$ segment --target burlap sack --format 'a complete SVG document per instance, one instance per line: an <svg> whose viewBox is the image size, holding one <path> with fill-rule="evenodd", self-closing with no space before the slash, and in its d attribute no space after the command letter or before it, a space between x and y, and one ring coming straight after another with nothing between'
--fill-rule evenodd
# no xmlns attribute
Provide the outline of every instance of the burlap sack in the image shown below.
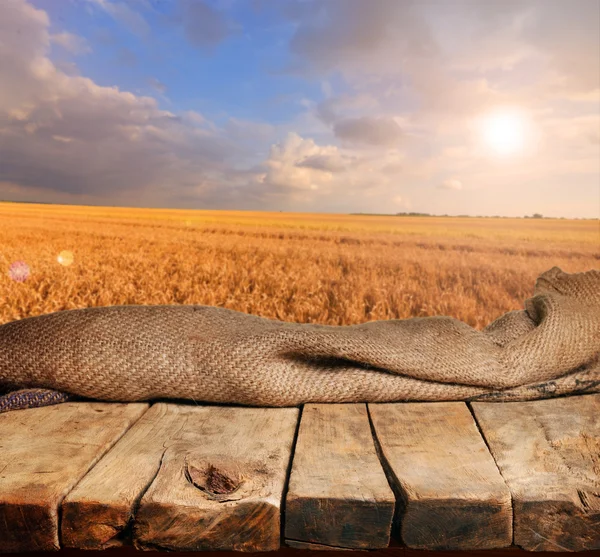
<svg viewBox="0 0 600 557"><path fill-rule="evenodd" d="M480 332L448 316L370 322L351 326L331 326L282 322L211 306L120 306L64 311L0 325L0 386L6 390L38 388L37 396L30 389L0 396L0 410L55 403L66 398L52 391L109 401L136 401L158 399L175 399L262 406L294 406L309 402L357 402L475 400L531 400L562 395L600 392L600 270L568 275L556 267L538 277L533 298L527 299L524 310L507 313Z"/></svg>

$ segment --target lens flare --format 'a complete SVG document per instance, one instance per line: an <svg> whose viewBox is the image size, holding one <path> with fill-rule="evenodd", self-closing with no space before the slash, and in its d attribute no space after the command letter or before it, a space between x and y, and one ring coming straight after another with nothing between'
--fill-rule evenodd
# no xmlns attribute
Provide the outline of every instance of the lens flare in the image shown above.
<svg viewBox="0 0 600 557"><path fill-rule="evenodd" d="M23 282L29 278L30 274L30 269L28 265L23 261L15 261L10 265L8 273L9 277L13 280L17 282Z"/></svg>
<svg viewBox="0 0 600 557"><path fill-rule="evenodd" d="M57 260L60 264L64 266L68 266L72 264L74 260L73 252L66 250L62 251L61 251L57 258Z"/></svg>

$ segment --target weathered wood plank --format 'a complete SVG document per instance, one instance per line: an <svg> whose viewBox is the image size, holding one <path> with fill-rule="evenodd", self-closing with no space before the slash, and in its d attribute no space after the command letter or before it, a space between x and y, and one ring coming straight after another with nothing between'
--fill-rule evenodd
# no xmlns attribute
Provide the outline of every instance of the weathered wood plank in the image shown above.
<svg viewBox="0 0 600 557"><path fill-rule="evenodd" d="M359 551L355 549L347 548L336 546L335 547L313 543L309 543L297 541L296 540L286 539L286 545L292 548L297 549L302 549L322 551L351 551L349 552Z"/></svg>
<svg viewBox="0 0 600 557"><path fill-rule="evenodd" d="M251 408L214 406L186 409L177 434L166 443L157 475L142 498L133 527L134 545L140 549L265 551L278 549L280 545L281 521L281 503L299 412L298 408Z"/></svg>
<svg viewBox="0 0 600 557"><path fill-rule="evenodd" d="M130 528L137 504L157 473L166 445L177 438L177 434L185 423L192 407L174 404L156 403L146 412L65 498L62 504L62 544L66 547L86 549L102 549L131 543L126 534L130 534Z"/></svg>
<svg viewBox="0 0 600 557"><path fill-rule="evenodd" d="M296 547L326 545L330 549L337 548L364 549L388 547L390 539L390 533L395 504L395 498L378 458L373 441L366 404L306 404L303 410L286 500L285 521L285 536L287 544Z"/></svg>
<svg viewBox="0 0 600 557"><path fill-rule="evenodd" d="M392 484L397 494L400 535L404 543L411 548L437 550L491 549L510 546L512 539L512 514L510 493L502 478L467 406L460 402L441 402L437 403L377 403L368 405L378 445Z"/></svg>
<svg viewBox="0 0 600 557"><path fill-rule="evenodd" d="M0 415L0 552L15 552L59 549L59 506L64 497L100 458L148 408L148 404L120 404L78 402L40 408L15 411Z"/></svg>
<svg viewBox="0 0 600 557"><path fill-rule="evenodd" d="M600 395L595 394L526 402L490 403L472 403L473 410L492 453L512 493L514 512L514 543L525 549L535 551L578 551L600 549Z"/></svg>

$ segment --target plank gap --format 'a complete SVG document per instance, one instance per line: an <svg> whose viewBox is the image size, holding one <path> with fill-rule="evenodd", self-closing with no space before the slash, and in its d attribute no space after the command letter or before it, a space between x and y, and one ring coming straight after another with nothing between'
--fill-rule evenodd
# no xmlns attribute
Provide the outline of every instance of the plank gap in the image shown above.
<svg viewBox="0 0 600 557"><path fill-rule="evenodd" d="M389 471L388 480L396 483L398 511L394 531L405 546L422 550L471 550L492 549L509 546L512 541L512 518L506 515L513 512L510 492L480 433L470 412L462 402L415 403L371 403L369 410L372 425L382 458L382 467Z"/></svg>
<svg viewBox="0 0 600 557"><path fill-rule="evenodd" d="M282 496L281 505L281 512L280 537L282 545L285 538L286 502L289 487L289 482L293 466L294 457L295 457L298 438L304 408L304 404L299 407L299 412L291 448L290 458L288 463Z"/></svg>
<svg viewBox="0 0 600 557"><path fill-rule="evenodd" d="M133 546L133 529L136 516L141 504L142 499L156 478L162 466L163 460L167 449L164 448L156 471L149 480L147 484L141 489L139 494L135 498L132 507L131 514L127 523L121 532L116 537L117 540L127 543L127 545Z"/></svg>
<svg viewBox="0 0 600 557"><path fill-rule="evenodd" d="M62 533L65 544L69 548L100 549L133 544L133 529L140 499L149 488L158 471L166 448L165 444L170 433L178 433L188 418L166 404L154 404L84 479L67 498L62 506L64 514Z"/></svg>
<svg viewBox="0 0 600 557"><path fill-rule="evenodd" d="M474 401L472 407L482 430L486 432L491 452L510 490L513 507L513 544L529 551L586 551L600 548L600 531L598 527L600 504L595 503L596 493L600 493L600 423L597 418L600 412L600 395L589 394L533 401L511 402L503 404Z"/></svg>
<svg viewBox="0 0 600 557"><path fill-rule="evenodd" d="M286 526L283 538L293 540L311 540L307 543L354 549L378 549L388 547L396 499L383 470L374 444L365 403L343 403L339 404L307 404L304 408L286 501Z"/></svg>
<svg viewBox="0 0 600 557"><path fill-rule="evenodd" d="M373 421L370 409L370 404L366 403L367 413L371 432L376 452L385 474L389 485L396 499L390 534L390 538L396 536L397 540L402 543L400 532L400 516L402 508L406 505L406 494L402 488L399 480L394 473L392 467L383 453L381 445Z"/></svg>
<svg viewBox="0 0 600 557"><path fill-rule="evenodd" d="M512 515L512 537L511 544L514 545L515 541L515 503L512 491L508 486L507 479L504 475L501 468L498 463L496 457L491 449L489 442L473 409L471 401L466 401L466 405L472 416L476 426L499 472L502 479L509 490L511 503ZM503 404L497 402L495 404Z"/></svg>
<svg viewBox="0 0 600 557"><path fill-rule="evenodd" d="M190 405L184 408L166 405L179 415L171 420L169 439L157 447L158 472L142 498L135 515L132 544L138 549L156 549L182 551L215 550L255 551L277 550L281 545L281 503L294 435L298 422L299 408L243 408L224 406L195 407Z"/></svg>
<svg viewBox="0 0 600 557"><path fill-rule="evenodd" d="M101 454L97 458L86 471L71 488L58 503L57 513L58 535L59 545L60 549L65 549L63 542L63 532L62 528L63 510L63 503L70 493L74 491L83 480L104 457L127 433L148 411L150 407L148 404L146 410L140 414L137 418L132 421L127 429L124 429L119 437L114 439L114 442Z"/></svg>
<svg viewBox="0 0 600 557"><path fill-rule="evenodd" d="M149 407L145 404L132 404L92 402L70 402L58 405L22 410L2 415L0 421L0 435L4 449L0 453L0 467L9 470L0 479L0 538L3 551L21 552L31 550L57 550L65 546L65 539L60 534L66 518L61 511L63 502L89 473L141 417ZM61 441L65 438L72 439L67 444ZM87 439L93 439L95 443L88 443ZM30 529L30 523L36 527Z"/></svg>

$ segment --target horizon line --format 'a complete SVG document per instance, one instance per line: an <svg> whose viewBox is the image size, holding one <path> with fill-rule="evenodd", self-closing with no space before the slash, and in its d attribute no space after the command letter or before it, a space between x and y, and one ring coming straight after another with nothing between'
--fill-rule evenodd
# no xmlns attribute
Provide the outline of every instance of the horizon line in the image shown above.
<svg viewBox="0 0 600 557"><path fill-rule="evenodd" d="M256 212L271 213L302 214L327 214L357 216L377 216L400 217L422 217L445 218L493 218L542 220L546 219L567 220L600 220L600 216L596 217L581 217L547 216L537 213L530 215L515 216L497 215L480 215L460 214L456 215L446 214L436 214L421 212L378 213L364 212L319 212L317 211L307 212L276 210L236 209L211 209L168 207L152 207L117 205L91 205L71 203L61 203L41 201L20 201L0 199L0 203L65 206L128 209L155 210L188 211Z"/></svg>

